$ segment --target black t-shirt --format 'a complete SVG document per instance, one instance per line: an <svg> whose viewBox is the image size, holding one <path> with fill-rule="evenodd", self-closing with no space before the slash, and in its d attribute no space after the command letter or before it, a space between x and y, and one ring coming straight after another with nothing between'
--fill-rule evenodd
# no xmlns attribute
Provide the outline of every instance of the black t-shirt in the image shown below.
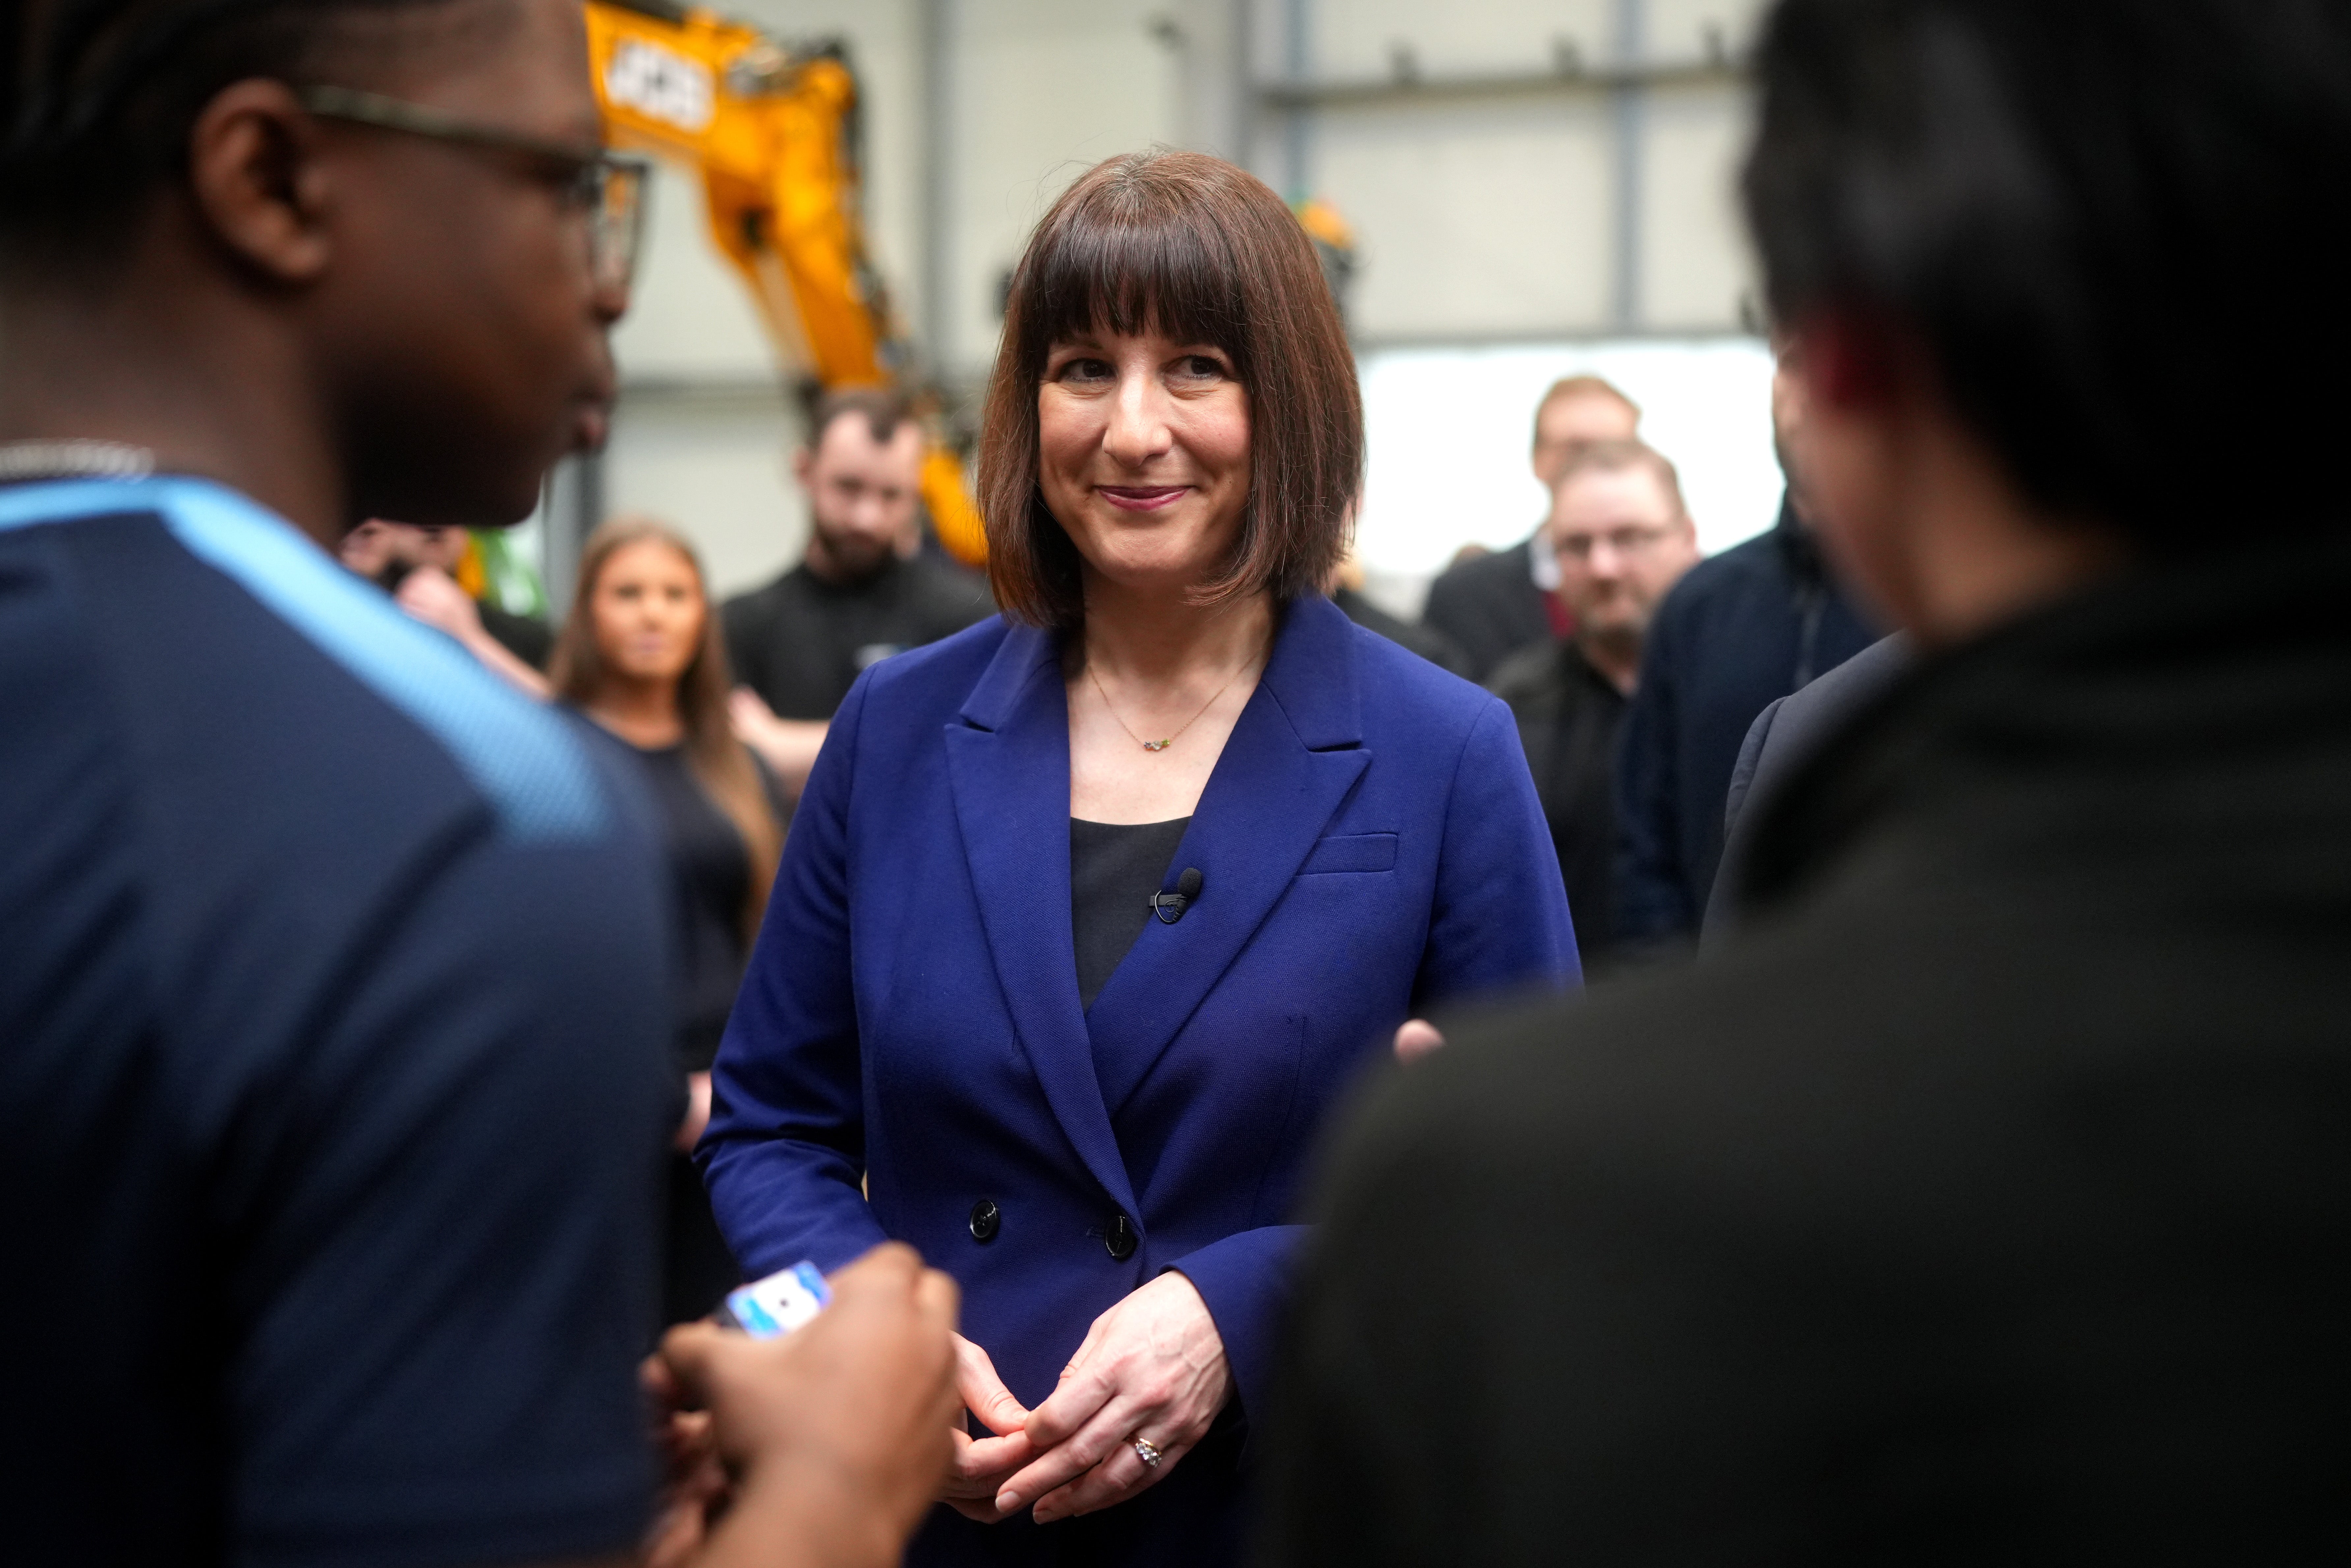
<svg viewBox="0 0 2351 1568"><path fill-rule="evenodd" d="M872 577L854 584L830 585L801 564L759 590L726 601L721 622L735 680L757 692L781 718L829 721L860 673L881 658L954 634L995 612L984 580L950 561L927 554L904 560L892 559Z"/></svg>
<svg viewBox="0 0 2351 1568"><path fill-rule="evenodd" d="M1073 818L1071 821L1072 932L1081 1005L1088 1009L1151 919L1150 895L1170 885L1165 878L1190 821L1189 817L1146 824L1105 824Z"/></svg>
<svg viewBox="0 0 2351 1568"><path fill-rule="evenodd" d="M1617 819L1614 798L1616 748L1628 699L1591 664L1573 642L1532 645L1503 663L1489 685L1512 709L1560 862L1580 952L1588 966L1608 952L1614 932Z"/></svg>
<svg viewBox="0 0 2351 1568"><path fill-rule="evenodd" d="M752 883L748 846L732 819L713 800L694 771L684 744L644 748L604 734L615 755L637 772L653 801L667 851L671 884L674 1036L679 1065L684 1072L709 1071L747 961L745 917ZM789 810L770 772L753 758L778 826L789 822Z"/></svg>
<svg viewBox="0 0 2351 1568"><path fill-rule="evenodd" d="M443 1564L582 1556L630 1549L645 1521L653 1477L632 1367L654 1324L656 1175L674 1110L666 1055L658 866L634 792L594 761L572 718L523 699L272 514L208 482L169 479L22 484L0 496L0 1247L9 1437L0 1485L11 1563Z"/></svg>

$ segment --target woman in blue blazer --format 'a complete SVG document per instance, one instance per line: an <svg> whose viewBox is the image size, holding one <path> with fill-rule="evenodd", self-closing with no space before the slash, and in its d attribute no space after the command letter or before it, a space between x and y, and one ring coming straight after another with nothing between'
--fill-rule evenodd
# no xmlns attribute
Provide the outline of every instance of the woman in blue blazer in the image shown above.
<svg viewBox="0 0 2351 1568"><path fill-rule="evenodd" d="M962 1392L969 1411L945 1500L910 1550L910 1563L1232 1563L1240 1557L1240 1455L1266 1398L1305 1161L1333 1103L1408 1019L1439 1002L1575 979L1577 962L1558 868L1509 711L1498 701L1349 621L1319 592L1342 551L1361 465L1361 416L1351 357L1310 243L1273 193L1230 164L1188 153L1115 158L1080 179L1041 223L1016 275L984 430L981 478L1000 618L869 669L838 713L799 810L768 915L716 1064L715 1113L700 1152L722 1228L754 1275L809 1259L831 1270L889 1237L909 1241L963 1286Z"/></svg>

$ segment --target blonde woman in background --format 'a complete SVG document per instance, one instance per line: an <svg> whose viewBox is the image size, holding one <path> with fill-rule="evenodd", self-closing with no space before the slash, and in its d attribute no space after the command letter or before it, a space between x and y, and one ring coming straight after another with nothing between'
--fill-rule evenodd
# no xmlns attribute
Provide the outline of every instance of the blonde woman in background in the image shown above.
<svg viewBox="0 0 2351 1568"><path fill-rule="evenodd" d="M656 807L672 871L676 1050L689 1095L672 1162L664 1307L673 1322L705 1313L737 1279L735 1262L717 1229L700 1178L686 1156L708 1118L712 1064L775 873L789 811L776 780L730 728L726 698L732 683L698 559L682 535L651 517L622 517L599 528L586 544L572 606L549 663L555 693L619 742Z"/></svg>

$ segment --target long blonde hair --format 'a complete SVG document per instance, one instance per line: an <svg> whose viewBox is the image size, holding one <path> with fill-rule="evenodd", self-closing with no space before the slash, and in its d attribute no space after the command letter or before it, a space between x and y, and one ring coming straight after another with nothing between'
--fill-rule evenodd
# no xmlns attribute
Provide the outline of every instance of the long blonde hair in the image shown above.
<svg viewBox="0 0 2351 1568"><path fill-rule="evenodd" d="M610 519L592 533L584 547L570 610L552 651L549 679L560 696L584 709L601 695L610 674L595 637L591 603L603 570L617 551L638 543L655 542L673 549L690 568L704 603L700 645L678 681L677 698L689 766L704 789L741 833L749 855L749 898L742 917L747 945L764 912L780 854L783 835L750 753L733 732L727 706L732 680L716 612L709 602L705 574L693 545L671 527L651 517L629 516Z"/></svg>

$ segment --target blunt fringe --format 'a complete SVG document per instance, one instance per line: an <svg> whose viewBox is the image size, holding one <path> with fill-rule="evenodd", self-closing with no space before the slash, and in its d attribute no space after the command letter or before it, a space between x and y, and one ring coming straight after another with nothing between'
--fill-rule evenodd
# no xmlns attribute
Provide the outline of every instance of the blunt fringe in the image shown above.
<svg viewBox="0 0 2351 1568"><path fill-rule="evenodd" d="M1210 604L1266 591L1279 602L1318 591L1345 553L1363 469L1363 415L1355 369L1337 308L1309 238L1292 214L1263 183L1230 163L1205 155L1156 150L1108 159L1075 181L1040 221L1014 273L984 415L978 476L994 594L1006 614L1035 625L1069 631L1083 622L1079 552L1046 506L1040 484L1039 387L1053 344L1082 331L1158 332L1225 351L1249 399L1251 476L1233 559L1195 598Z"/></svg>

